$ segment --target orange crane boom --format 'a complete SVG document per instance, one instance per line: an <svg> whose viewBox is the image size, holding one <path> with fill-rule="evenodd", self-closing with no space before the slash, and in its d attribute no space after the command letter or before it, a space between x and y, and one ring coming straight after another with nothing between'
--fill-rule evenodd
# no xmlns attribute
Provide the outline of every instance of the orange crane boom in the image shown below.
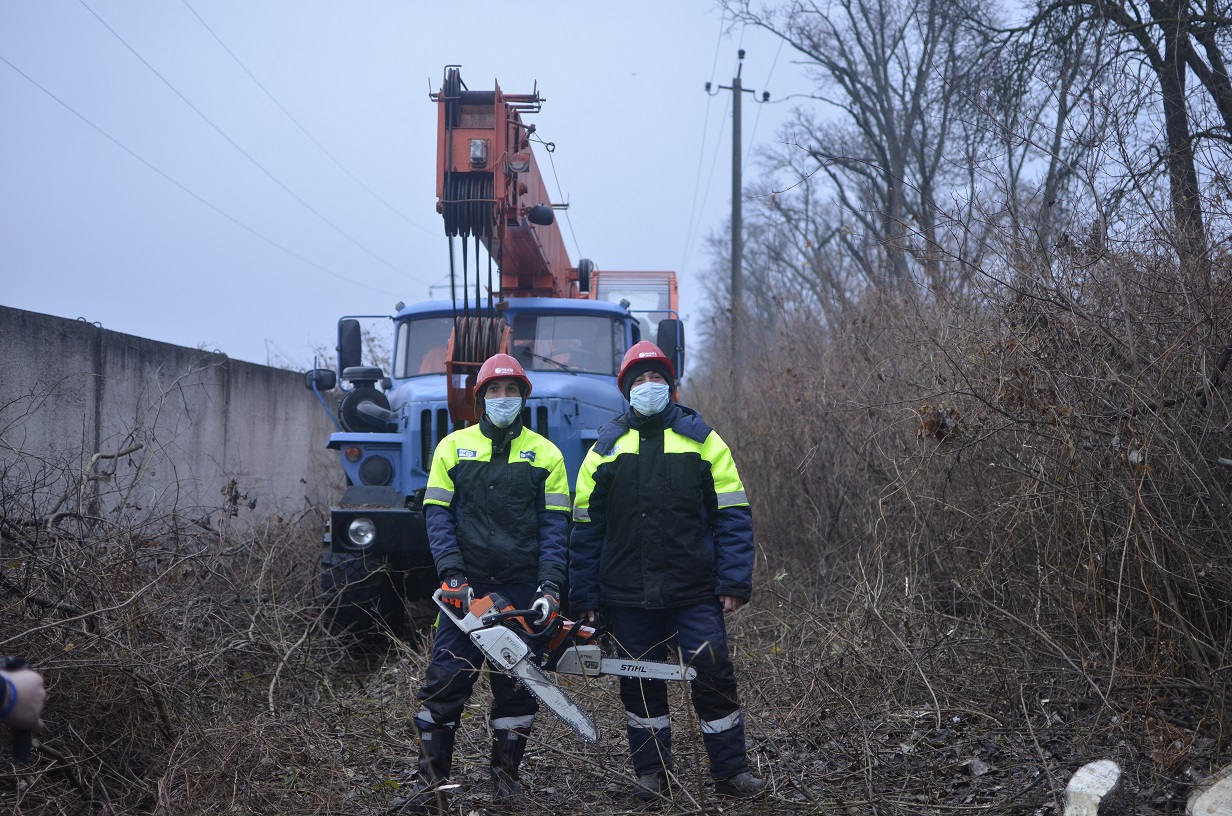
<svg viewBox="0 0 1232 816"><path fill-rule="evenodd" d="M578 287L578 271L572 268L530 140L536 126L523 121L522 114L538 112L543 101L536 88L531 94L505 94L496 83L491 91L470 91L462 81L458 66L447 66L441 91L431 96L438 104L437 208L443 217L447 236L478 237L500 270L500 292L506 296L543 297L585 297L585 287Z"/></svg>

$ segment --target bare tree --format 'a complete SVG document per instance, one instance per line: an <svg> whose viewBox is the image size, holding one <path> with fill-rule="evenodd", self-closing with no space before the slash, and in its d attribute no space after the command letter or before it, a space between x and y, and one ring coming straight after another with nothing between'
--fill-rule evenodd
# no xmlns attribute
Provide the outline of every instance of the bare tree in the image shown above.
<svg viewBox="0 0 1232 816"><path fill-rule="evenodd" d="M981 73L986 77L985 92L978 95L980 113L984 115L988 129L996 135L991 145L999 158L972 155L972 168L1002 191L1011 237L1021 246L1048 253L1053 251L1058 229L1067 218L1088 209L1068 200L1076 188L1085 196L1089 191L1078 176L1088 162L1093 148L1108 131L1106 108L1098 103L1103 91L1108 48L1100 26L1079 27L1074 15L1059 14L1025 36L1008 38L981 63Z"/></svg>
<svg viewBox="0 0 1232 816"><path fill-rule="evenodd" d="M964 112L981 53L988 40L985 28L967 24L981 13L950 0L842 0L822 6L811 2L790 2L781 7L756 10L748 0L723 3L737 21L765 28L786 40L804 60L807 70L817 81L816 99L838 115L822 117L817 111L800 110L786 136L813 161L813 169L830 180L838 203L855 228L835 233L840 245L858 263L868 281L881 287L902 288L915 280L914 269L938 296L945 296L955 283L946 277L943 226L938 201L954 174L948 151L972 118Z"/></svg>
<svg viewBox="0 0 1232 816"><path fill-rule="evenodd" d="M1147 69L1146 76L1153 79L1161 107L1164 141L1159 147L1160 159L1168 177L1172 217L1175 223L1174 249L1183 268L1190 270L1192 280L1202 286L1209 274L1210 262L1200 177L1195 157L1198 143L1207 138L1232 144L1232 88L1223 51L1231 44L1232 4L1225 0L1154 0L1149 2L1093 0L1044 0L1022 30L1035 32L1048 25L1070 37L1079 36L1085 28L1096 27L1119 43L1123 53ZM1191 73L1214 107L1214 114L1208 116L1189 85ZM1055 25L1059 17L1068 22L1064 27Z"/></svg>

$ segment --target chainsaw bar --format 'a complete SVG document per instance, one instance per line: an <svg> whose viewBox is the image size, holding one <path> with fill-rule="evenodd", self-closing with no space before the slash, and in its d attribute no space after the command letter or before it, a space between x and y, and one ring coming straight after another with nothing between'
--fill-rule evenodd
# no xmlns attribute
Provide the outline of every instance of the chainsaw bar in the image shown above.
<svg viewBox="0 0 1232 816"><path fill-rule="evenodd" d="M598 731L589 715L549 678L533 661L533 654L527 642L512 629L506 626L484 620L485 614L499 610L493 602L502 600L496 595L473 599L467 614L459 618L440 599L440 590L433 596L445 615L464 631L494 667L519 679L532 694L585 741L593 743L598 740Z"/></svg>
<svg viewBox="0 0 1232 816"><path fill-rule="evenodd" d="M598 737L597 729L587 713L582 709L543 672L531 662L531 651L527 643L510 628L498 625L470 630L468 636L495 667L520 679L526 687L560 719L586 741L595 742Z"/></svg>
<svg viewBox="0 0 1232 816"><path fill-rule="evenodd" d="M547 668L557 673L589 677L597 677L603 675L625 677L647 680L680 681L692 681L698 676L695 668L678 664L621 658L604 657L597 643L582 643L577 645L567 645L558 652L550 653Z"/></svg>

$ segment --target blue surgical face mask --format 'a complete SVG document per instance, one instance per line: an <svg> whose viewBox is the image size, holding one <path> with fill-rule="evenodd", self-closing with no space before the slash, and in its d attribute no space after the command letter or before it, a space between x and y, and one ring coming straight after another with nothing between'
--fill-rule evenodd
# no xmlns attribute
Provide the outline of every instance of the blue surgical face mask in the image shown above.
<svg viewBox="0 0 1232 816"><path fill-rule="evenodd" d="M666 407L670 397L670 386L664 383L648 382L636 386L631 389L629 399L631 406L640 414L644 416L650 416L658 413Z"/></svg>
<svg viewBox="0 0 1232 816"><path fill-rule="evenodd" d="M498 428L505 428L512 424L522 411L522 399L518 397L505 397L501 398L485 398L485 410L489 420Z"/></svg>

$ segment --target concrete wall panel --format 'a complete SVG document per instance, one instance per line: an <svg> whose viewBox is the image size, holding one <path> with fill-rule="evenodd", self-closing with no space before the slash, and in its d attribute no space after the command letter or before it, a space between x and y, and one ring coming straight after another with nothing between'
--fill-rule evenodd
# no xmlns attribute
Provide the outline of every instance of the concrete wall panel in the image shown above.
<svg viewBox="0 0 1232 816"><path fill-rule="evenodd" d="M257 522L273 516L294 516L310 509L324 511L343 489L341 470L325 443L334 426L298 373L227 359L224 355L170 345L102 329L94 325L0 306L0 480L8 493L20 486L31 513L80 512L133 521L176 515L209 524Z"/></svg>

